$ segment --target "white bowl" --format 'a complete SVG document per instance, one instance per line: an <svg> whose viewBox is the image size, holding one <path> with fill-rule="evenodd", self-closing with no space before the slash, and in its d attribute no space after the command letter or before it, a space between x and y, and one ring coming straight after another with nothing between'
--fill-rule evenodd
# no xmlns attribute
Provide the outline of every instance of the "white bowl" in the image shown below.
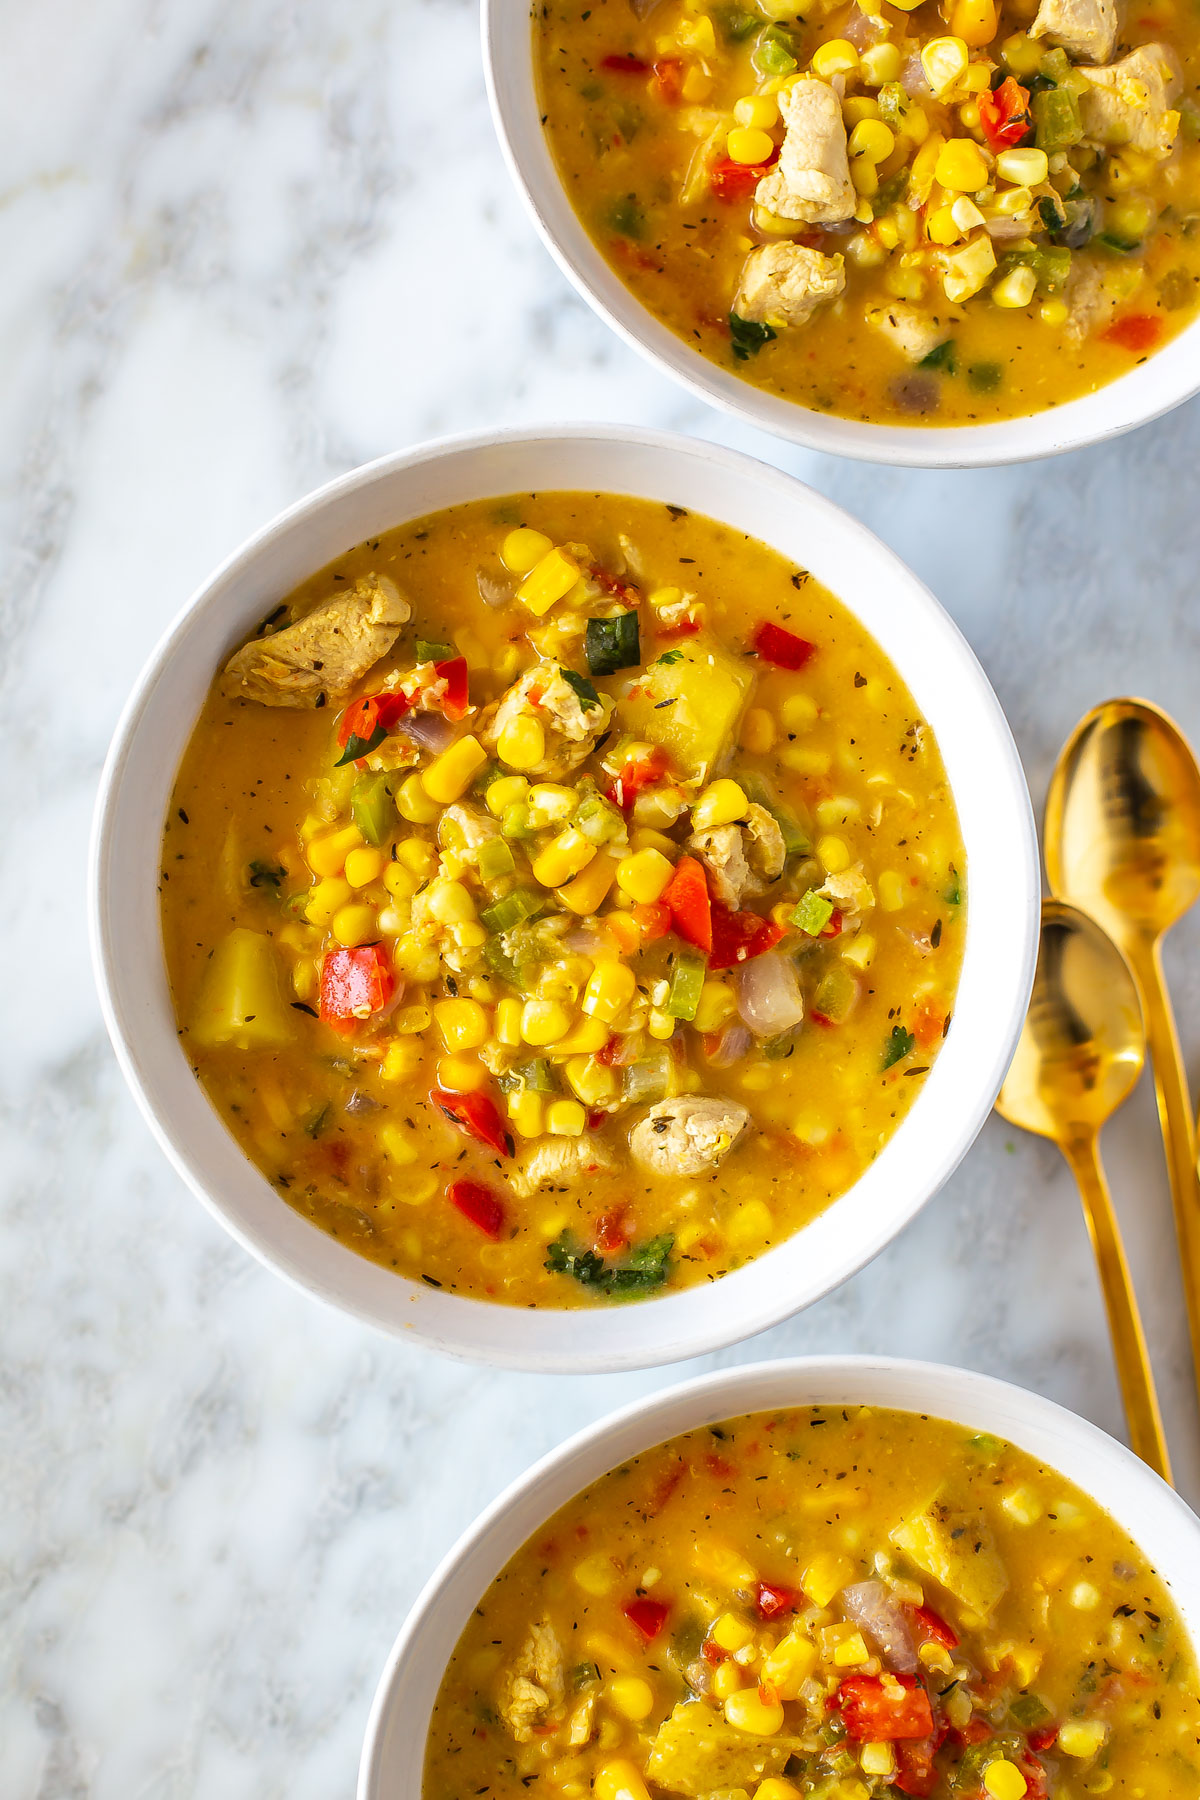
<svg viewBox="0 0 1200 1800"><path fill-rule="evenodd" d="M726 1419L787 1406L867 1404L926 1414L1004 1438L1072 1480L1126 1529L1164 1579L1194 1642L1200 1641L1200 1521L1171 1489L1133 1454L1090 1423L1037 1395L991 1377L935 1364L863 1357L814 1357L746 1366L705 1376L636 1402L570 1438L511 1485L460 1538L421 1591L397 1639L376 1691L360 1766L357 1800L420 1800L428 1724L445 1667L476 1604L511 1556L566 1502L609 1469L677 1434Z"/></svg>
<svg viewBox="0 0 1200 1800"><path fill-rule="evenodd" d="M859 523L794 479L735 452L658 433L578 426L459 440L384 459L334 482L287 511L227 561L186 607L153 654L121 719L102 779L93 847L91 912L94 955L106 1020L124 1072L157 1138L181 1175L240 1242L280 1273L351 1314L451 1354L512 1367L570 1371L631 1368L697 1355L769 1326L828 1292L882 1248L937 1190L971 1144L995 1099L1023 1019L1034 968L1039 899L1036 839L1020 762L995 696L960 632L906 567ZM969 888L964 966L949 1037L908 1116L878 1159L846 1194L791 1240L711 1285L614 1308L537 1311L491 1304L430 1289L358 1256L289 1208L236 1144L194 1077L179 1043L163 959L157 890L162 829L176 770L215 670L262 616L302 580L361 541L428 512L477 498L555 489L622 492L685 506L764 540L815 574L859 617L896 665L938 740L959 811Z"/></svg>
<svg viewBox="0 0 1200 1800"><path fill-rule="evenodd" d="M1200 318L1165 347L1096 392L1029 416L977 425L942 427L870 424L811 410L751 384L702 356L640 302L604 259L576 213L557 171L541 119L536 86L529 0L482 0L483 55L493 116L506 161L546 246L579 293L628 344L703 399L775 435L817 450L883 463L921 467L975 467L1025 461L1106 440L1162 415L1200 390Z"/></svg>

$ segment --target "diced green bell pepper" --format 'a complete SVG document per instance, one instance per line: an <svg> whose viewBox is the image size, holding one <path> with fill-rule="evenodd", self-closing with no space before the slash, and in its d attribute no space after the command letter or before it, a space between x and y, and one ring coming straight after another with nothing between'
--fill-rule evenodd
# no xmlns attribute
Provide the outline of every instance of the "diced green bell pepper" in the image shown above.
<svg viewBox="0 0 1200 1800"><path fill-rule="evenodd" d="M502 836L485 840L479 847L477 865L480 878L485 882L492 882L512 873L515 868L515 859L508 843Z"/></svg>
<svg viewBox="0 0 1200 1800"><path fill-rule="evenodd" d="M480 913L480 921L490 933L499 934L510 930L541 912L545 904L545 895L539 891L528 887L517 887L491 904Z"/></svg>
<svg viewBox="0 0 1200 1800"><path fill-rule="evenodd" d="M698 1007L707 969L707 959L701 955L681 951L675 962L665 1009L670 1016L685 1022L694 1020Z"/></svg>
<svg viewBox="0 0 1200 1800"><path fill-rule="evenodd" d="M382 773L364 773L357 777L351 795L351 812L354 823L368 844L379 847L388 841L396 821L396 811L386 775Z"/></svg>
<svg viewBox="0 0 1200 1800"><path fill-rule="evenodd" d="M1036 130L1036 145L1050 155L1069 148L1082 140L1084 133L1079 104L1075 94L1065 87L1056 87L1043 90L1033 95L1031 103Z"/></svg>

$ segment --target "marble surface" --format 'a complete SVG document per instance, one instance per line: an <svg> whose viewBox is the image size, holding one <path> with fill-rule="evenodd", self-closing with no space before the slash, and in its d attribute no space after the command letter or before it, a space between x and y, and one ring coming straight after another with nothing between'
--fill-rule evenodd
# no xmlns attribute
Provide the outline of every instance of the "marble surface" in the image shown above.
<svg viewBox="0 0 1200 1800"><path fill-rule="evenodd" d="M123 696L160 630L212 565L283 503L360 461L439 433L555 417L633 419L733 442L794 471L865 518L924 576L964 627L1008 708L1038 804L1056 748L1081 710L1106 693L1139 690L1166 704L1200 738L1196 404L1118 443L1041 467L944 475L837 464L735 428L657 377L592 318L542 251L506 181L484 103L474 7L458 0L46 0L32 8L1 0L0 103L8 127L0 208L1 528L7 552L0 601L1 848L7 943L0 1073L0 1794L14 1800L349 1800L372 1685L408 1602L440 1554L486 1499L563 1433L671 1376L558 1380L478 1373L376 1337L290 1291L243 1256L173 1178L126 1095L98 1019L84 935L84 858L94 783ZM1088 1249L1070 1183L1054 1152L992 1122L954 1179L900 1242L840 1292L727 1360L828 1349L890 1351L963 1362L1038 1388L1118 1432L1120 1415ZM1184 1492L1200 1501L1200 1441L1152 1097L1145 1082L1105 1141L1145 1305ZM1167 956L1193 1075L1200 1072L1200 915L1178 929Z"/></svg>

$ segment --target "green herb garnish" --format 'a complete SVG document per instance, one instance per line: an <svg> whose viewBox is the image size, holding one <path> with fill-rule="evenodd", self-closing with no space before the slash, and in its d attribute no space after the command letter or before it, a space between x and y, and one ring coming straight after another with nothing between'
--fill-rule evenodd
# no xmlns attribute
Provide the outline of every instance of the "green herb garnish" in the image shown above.
<svg viewBox="0 0 1200 1800"><path fill-rule="evenodd" d="M576 694L585 710L599 709L601 705L596 689L588 679L565 666L561 671L564 679ZM595 622L590 620L588 628L590 634L591 624Z"/></svg>
<svg viewBox="0 0 1200 1800"><path fill-rule="evenodd" d="M585 651L589 669L593 675L606 676L624 668L639 666L641 659L638 614L632 609L611 617L589 619L586 626Z"/></svg>
<svg viewBox="0 0 1200 1800"><path fill-rule="evenodd" d="M895 1025L892 1029L884 1048L881 1067L885 1071L910 1055L915 1047L915 1036L900 1025Z"/></svg>
<svg viewBox="0 0 1200 1800"><path fill-rule="evenodd" d="M746 320L731 311L728 317L732 348L735 358L745 360L757 354L763 346L776 338L777 334L773 328L764 323Z"/></svg>
<svg viewBox="0 0 1200 1800"><path fill-rule="evenodd" d="M674 1234L665 1234L630 1248L621 1262L610 1263L591 1249L580 1249L569 1232L565 1232L549 1246L545 1268L549 1272L569 1275L583 1286L611 1299L632 1298L647 1294L662 1286L670 1274L670 1255L674 1242Z"/></svg>

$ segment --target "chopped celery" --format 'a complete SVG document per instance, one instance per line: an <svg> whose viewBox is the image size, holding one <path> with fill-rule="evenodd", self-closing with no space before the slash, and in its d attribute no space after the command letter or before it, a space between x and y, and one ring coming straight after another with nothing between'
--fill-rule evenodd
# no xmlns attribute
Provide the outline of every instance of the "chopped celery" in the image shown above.
<svg viewBox="0 0 1200 1800"><path fill-rule="evenodd" d="M785 1031L763 1041L760 1046L762 1055L768 1060L783 1060L792 1053L800 1039L801 1030L798 1026Z"/></svg>
<svg viewBox="0 0 1200 1800"><path fill-rule="evenodd" d="M447 661L453 659L456 654L454 646L443 642L426 640L418 638L415 643L415 658L418 663Z"/></svg>
<svg viewBox="0 0 1200 1800"><path fill-rule="evenodd" d="M525 1088L544 1094L552 1094L560 1091L557 1077L550 1063L545 1058L536 1058L518 1068L513 1072L523 1080Z"/></svg>
<svg viewBox="0 0 1200 1800"><path fill-rule="evenodd" d="M880 117L893 129L902 128L905 119L911 108L912 103L899 80L883 84L877 91L876 98Z"/></svg>
<svg viewBox="0 0 1200 1800"><path fill-rule="evenodd" d="M589 670L592 675L606 676L625 668L639 666L641 659L638 614L632 609L612 617L589 619L586 626L585 651Z"/></svg>
<svg viewBox="0 0 1200 1800"><path fill-rule="evenodd" d="M1063 85L1071 75L1072 67L1065 51L1060 47L1056 47L1045 54L1040 61L1040 73L1044 79L1052 83L1057 87Z"/></svg>
<svg viewBox="0 0 1200 1800"><path fill-rule="evenodd" d="M763 807L777 824L783 837L786 856L807 855L812 849L811 839L795 815L781 804L765 780L752 772L740 776L741 785L752 800Z"/></svg>
<svg viewBox="0 0 1200 1800"><path fill-rule="evenodd" d="M351 796L351 812L354 823L368 844L379 848L387 841L396 822L396 812L385 774L360 774L356 779Z"/></svg>
<svg viewBox="0 0 1200 1800"><path fill-rule="evenodd" d="M669 1096L672 1087L673 1064L670 1052L664 1046L660 1046L624 1069L622 1098L630 1104L653 1104Z"/></svg>
<svg viewBox="0 0 1200 1800"><path fill-rule="evenodd" d="M752 11L746 11L731 5L714 8L712 15L719 26L723 36L728 43L733 44L742 42L757 29L761 21L758 15Z"/></svg>
<svg viewBox="0 0 1200 1800"><path fill-rule="evenodd" d="M493 936L486 941L482 948L483 958L494 975L520 990L524 985L519 968L504 946L499 936Z"/></svg>
<svg viewBox="0 0 1200 1800"><path fill-rule="evenodd" d="M617 809L598 796L592 795L580 805L570 822L590 843L599 844L609 841L623 829L623 819Z"/></svg>
<svg viewBox="0 0 1200 1800"><path fill-rule="evenodd" d="M842 1023L850 1014L858 995L858 986L853 976L841 966L835 966L827 971L818 985L813 999L813 1010L834 1024Z"/></svg>
<svg viewBox="0 0 1200 1800"><path fill-rule="evenodd" d="M482 768L472 784L473 791L478 794L484 794L495 781L508 776L511 773L496 761L490 759Z"/></svg>
<svg viewBox="0 0 1200 1800"><path fill-rule="evenodd" d="M1022 1692L1013 1699L1009 1707L1010 1716L1027 1732L1047 1723L1051 1716L1050 1710L1037 1694L1032 1692Z"/></svg>
<svg viewBox="0 0 1200 1800"><path fill-rule="evenodd" d="M1031 103L1036 129L1036 145L1049 155L1065 150L1082 140L1084 133L1079 104L1075 94L1065 87L1046 88L1035 94Z"/></svg>
<svg viewBox="0 0 1200 1800"><path fill-rule="evenodd" d="M517 887L491 904L480 913L480 921L490 933L501 933L507 931L535 916L544 908L545 896L538 891L527 887Z"/></svg>
<svg viewBox="0 0 1200 1800"><path fill-rule="evenodd" d="M790 922L812 937L817 937L828 924L834 910L833 903L813 889L809 889L802 897L790 916Z"/></svg>
<svg viewBox="0 0 1200 1800"><path fill-rule="evenodd" d="M530 808L524 803L518 802L504 809L501 822L502 833L505 838L520 840L531 838L535 834L530 822Z"/></svg>
<svg viewBox="0 0 1200 1800"><path fill-rule="evenodd" d="M765 79L789 74L798 67L790 36L775 26L770 26L760 33L752 57L753 65L757 73Z"/></svg>
<svg viewBox="0 0 1200 1800"><path fill-rule="evenodd" d="M480 878L485 882L492 882L512 873L516 867L512 850L502 836L485 840L479 847L477 865Z"/></svg>
<svg viewBox="0 0 1200 1800"><path fill-rule="evenodd" d="M580 1691L588 1687L599 1684L602 1679L598 1665L593 1662L586 1662L577 1665L571 1670L570 1677L572 1687L576 1691Z"/></svg>
<svg viewBox="0 0 1200 1800"><path fill-rule="evenodd" d="M675 962L665 1009L670 1016L688 1023L695 1018L706 974L707 960L704 956L681 951Z"/></svg>

